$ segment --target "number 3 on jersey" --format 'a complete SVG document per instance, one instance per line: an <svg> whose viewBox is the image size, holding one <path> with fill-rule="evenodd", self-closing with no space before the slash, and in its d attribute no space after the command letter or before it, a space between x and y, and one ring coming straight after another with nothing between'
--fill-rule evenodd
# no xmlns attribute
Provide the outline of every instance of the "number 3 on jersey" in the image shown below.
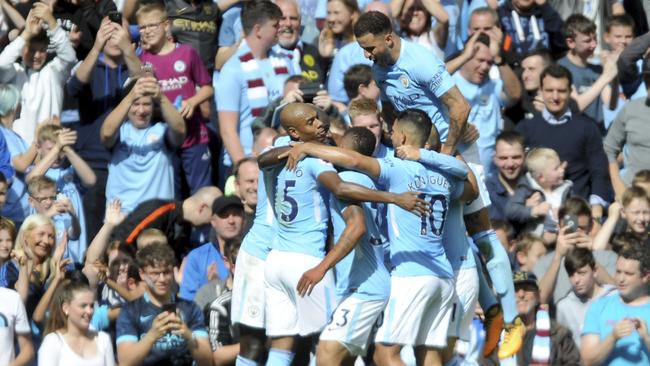
<svg viewBox="0 0 650 366"><path fill-rule="evenodd" d="M427 235L429 231L426 225L430 226L431 233L436 236L441 236L443 230L447 212L448 209L446 197L443 195L428 195L423 193L418 195L418 197L426 201L430 204L430 214L427 216L421 216L421 224L420 235L425 236Z"/></svg>
<svg viewBox="0 0 650 366"><path fill-rule="evenodd" d="M276 198L276 203L277 211L280 212L280 217L283 222L289 222L293 221L296 217L298 213L298 203L294 198L289 195L289 189L295 187L297 181L293 180L286 180L284 188L282 191L282 198L278 194ZM283 208L288 206L289 210L288 215Z"/></svg>

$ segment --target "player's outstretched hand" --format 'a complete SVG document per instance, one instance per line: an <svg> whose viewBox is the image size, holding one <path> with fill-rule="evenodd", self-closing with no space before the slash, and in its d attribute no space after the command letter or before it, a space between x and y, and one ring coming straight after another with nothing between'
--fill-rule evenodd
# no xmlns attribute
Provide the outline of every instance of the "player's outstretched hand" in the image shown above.
<svg viewBox="0 0 650 366"><path fill-rule="evenodd" d="M395 149L395 152L396 156L402 159L407 160L418 161L420 158L420 149L413 146L407 145L402 145Z"/></svg>
<svg viewBox="0 0 650 366"><path fill-rule="evenodd" d="M428 203L423 199L419 197L420 192L405 192L398 195L395 204L396 204L403 209L414 213L420 216L425 216L429 214L430 209Z"/></svg>
<svg viewBox="0 0 650 366"><path fill-rule="evenodd" d="M321 268L318 266L307 271L303 274L298 282L297 287L298 294L304 298L305 294L309 296L314 288L323 278L327 270Z"/></svg>
<svg viewBox="0 0 650 366"><path fill-rule="evenodd" d="M277 159L283 159L287 157L286 168L291 171L295 170L298 162L305 158L306 154L304 151L305 144L299 143L291 146L291 149L286 152L279 155Z"/></svg>

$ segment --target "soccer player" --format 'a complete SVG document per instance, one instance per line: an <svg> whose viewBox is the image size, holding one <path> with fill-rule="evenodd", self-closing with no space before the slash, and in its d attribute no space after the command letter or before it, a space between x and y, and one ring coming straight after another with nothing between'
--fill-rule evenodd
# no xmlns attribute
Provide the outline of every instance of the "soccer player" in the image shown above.
<svg viewBox="0 0 650 366"><path fill-rule="evenodd" d="M457 339L465 343L470 341L470 328L478 299L479 289L479 282L476 263L468 237L458 233L466 233L466 228L463 216L464 212L477 205L477 201L482 202L480 197L468 204L460 200L454 200L450 203L443 235L443 248L454 272L456 296L454 307L455 312L448 330L448 344L443 356L444 365L452 359ZM398 158L417 161L434 169L439 165L436 152L441 148L438 134L435 128L432 128L427 145L427 150L422 150L412 146L404 145L398 147L395 153ZM474 192L482 193L473 169L474 164L467 164L470 169L467 180Z"/></svg>
<svg viewBox="0 0 650 366"><path fill-rule="evenodd" d="M273 198L274 213L277 221L277 239L266 259L265 276L267 306L266 311L266 333L272 340L267 365L289 365L295 356L296 336L305 338L320 332L329 319L334 303L334 278L330 271L326 272L322 281L314 286L310 295L305 297L298 296L297 289L299 280L303 273L319 264L325 255L328 213L325 203L329 196L323 188L340 198L361 201L385 202L398 205L404 211L427 212L425 201L419 198L416 192L407 192L399 195L392 193L370 190L359 185L343 182L332 165L317 158L308 158L294 164L291 169L282 168L279 172L269 170L269 166L278 163L278 154L290 148L273 149L259 157L259 166L265 170L264 177L272 180L267 186L268 196ZM325 126L318 118L317 109L311 105L300 103L290 103L280 113L281 124L293 141L324 141L327 134Z"/></svg>
<svg viewBox="0 0 650 366"><path fill-rule="evenodd" d="M391 277L391 292L383 323L377 331L375 361L380 366L401 363L400 352L404 345L414 346L417 364L442 365L442 351L446 346L447 333L453 309L454 289L453 271L441 245L450 201L457 199L465 201L476 199L476 192L472 189L465 190L467 169L459 163L459 170L465 174L459 177L451 174L451 169L429 169L417 162L387 157L380 160L365 156L350 150L307 143L295 145L289 153L288 166L293 167L304 154L326 160L342 167L362 171L391 191L416 191L431 205L428 215L417 217L409 214L392 204L388 206L390 249L391 263L395 266ZM407 110L400 113L393 127L392 143L395 148L405 145L424 147L432 127L431 120L423 110Z"/></svg>
<svg viewBox="0 0 650 366"><path fill-rule="evenodd" d="M426 112L439 132L443 144L441 151L448 154L453 152L467 122L470 106L461 94L446 69L444 63L423 47L402 39L393 31L392 24L388 16L376 11L371 11L362 15L356 23L354 30L357 41L364 50L365 56L373 61L373 74L381 93L383 119L389 123L393 122L395 113L411 108L418 108ZM448 110L448 122L445 118L442 106ZM421 60L428 60L424 64Z"/></svg>
<svg viewBox="0 0 650 366"><path fill-rule="evenodd" d="M426 49L402 39L393 31L390 19L382 13L370 11L362 15L355 25L354 31L358 43L364 50L365 56L373 61L373 74L380 89L385 121L393 121L392 113L410 108L418 108L426 112L438 130L442 143L441 152L448 154L454 153L458 141L467 123L470 107L447 72L444 64ZM467 229L487 261L487 267L503 309L503 316L498 306L487 312L487 325L502 323L493 320L500 317L505 319L507 335L498 355L504 359L516 353L521 346L524 329L523 324L517 317L511 271L507 255L490 224L486 207L465 216ZM490 352L496 347L501 330L499 326L487 326L486 353ZM468 161L478 163L478 151L473 144L464 154ZM482 166L479 169L477 180L483 180ZM448 120L444 117L443 104L447 111ZM421 60L429 60L425 64Z"/></svg>

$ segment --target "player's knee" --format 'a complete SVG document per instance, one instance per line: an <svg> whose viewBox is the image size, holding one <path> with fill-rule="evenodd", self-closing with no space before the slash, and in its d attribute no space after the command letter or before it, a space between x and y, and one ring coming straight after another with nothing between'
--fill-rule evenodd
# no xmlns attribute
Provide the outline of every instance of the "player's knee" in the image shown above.
<svg viewBox="0 0 650 366"><path fill-rule="evenodd" d="M339 343L335 341L320 341L317 348L317 353L316 357L318 366L337 366L342 365L347 355L346 349Z"/></svg>

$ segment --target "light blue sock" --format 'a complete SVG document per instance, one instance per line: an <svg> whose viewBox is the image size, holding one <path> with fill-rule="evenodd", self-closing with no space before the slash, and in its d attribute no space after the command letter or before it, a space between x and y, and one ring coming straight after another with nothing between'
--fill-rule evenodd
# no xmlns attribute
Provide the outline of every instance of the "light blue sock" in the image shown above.
<svg viewBox="0 0 650 366"><path fill-rule="evenodd" d="M250 359L244 357L240 355L238 355L236 359L235 365L238 366L256 366L259 364L258 363Z"/></svg>
<svg viewBox="0 0 650 366"><path fill-rule="evenodd" d="M504 321L507 323L512 323L517 315L514 286L512 278L512 272L508 256L500 241L498 239L494 230L490 229L473 235L472 238L487 261L486 268L491 279L495 290L503 309Z"/></svg>
<svg viewBox="0 0 650 366"><path fill-rule="evenodd" d="M479 295L478 300L481 307L486 312L494 305L498 304L498 301L493 293L490 285L485 276L483 269L483 262L479 259L477 254L474 253L476 261L477 266L477 270L479 282Z"/></svg>
<svg viewBox="0 0 650 366"><path fill-rule="evenodd" d="M290 351L272 348L269 352L268 358L265 366L289 366L293 360L295 353Z"/></svg>

